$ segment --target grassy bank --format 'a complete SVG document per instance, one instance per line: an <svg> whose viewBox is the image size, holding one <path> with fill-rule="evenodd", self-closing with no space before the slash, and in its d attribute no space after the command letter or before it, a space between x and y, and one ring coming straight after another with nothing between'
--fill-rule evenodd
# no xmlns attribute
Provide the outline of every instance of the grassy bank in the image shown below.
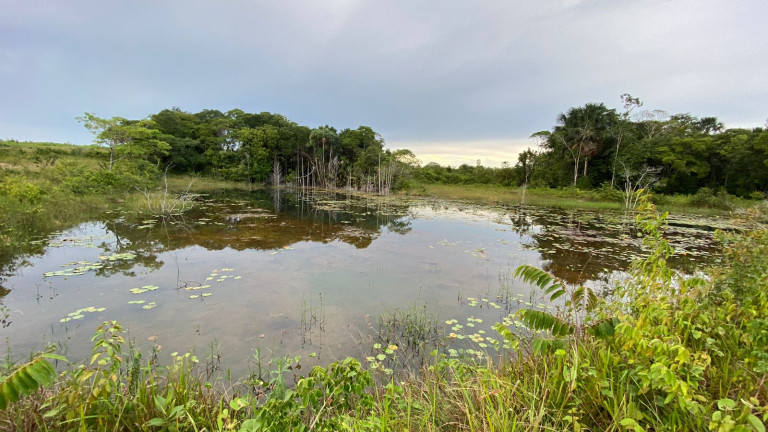
<svg viewBox="0 0 768 432"><path fill-rule="evenodd" d="M582 190L573 188L559 189L537 188L528 188L525 195L525 201L527 205L556 207L570 209L586 209L599 210L603 209L620 210L624 208L622 192L608 189ZM414 184L411 188L400 193L404 195L440 198L441 199L469 201L479 203L514 205L521 203L522 197L522 188L480 184L460 185L428 184ZM661 211L667 211L675 213L689 213L707 215L725 215L752 207L757 202L727 195L713 193L707 189L698 194L690 196L682 195L671 196L655 195L651 198Z"/></svg>
<svg viewBox="0 0 768 432"><path fill-rule="evenodd" d="M268 369L237 379L210 376L206 359L174 352L170 366L159 366L160 346L145 354L132 350L118 322L106 322L96 330L91 363L73 366L56 357L32 356L27 363L5 366L0 393L9 406L0 413L0 428L8 430L207 430L273 431L277 430L330 431L342 430L509 431L569 430L594 431L651 431L672 430L763 431L768 417L768 286L768 230L758 229L737 235L722 235L725 261L705 278L683 278L665 265L671 251L662 234L665 220L647 203L640 207L638 221L651 255L634 265L627 278L605 299L585 288L568 286L535 268L523 268L517 274L560 302L556 315L541 309L522 309L495 326L496 335L476 335L474 340L487 342L496 361L459 360L435 351L426 366L411 375L392 375L374 364L398 351L398 345L381 346L381 354L365 366L351 358L309 371L300 370L300 358L279 359ZM60 362L60 375L42 363Z"/></svg>
<svg viewBox="0 0 768 432"><path fill-rule="evenodd" d="M105 149L94 146L78 146L50 143L21 143L13 141L0 141L0 276L9 270L14 257L41 252L44 245L39 239L55 231L67 228L84 221L98 218L107 210L121 209L130 214L177 211L190 202L175 202L183 191L203 192L224 188L249 187L244 185L191 176L169 176L166 183L162 173L157 167L142 161L123 160L112 172L106 168L105 161L108 157Z"/></svg>

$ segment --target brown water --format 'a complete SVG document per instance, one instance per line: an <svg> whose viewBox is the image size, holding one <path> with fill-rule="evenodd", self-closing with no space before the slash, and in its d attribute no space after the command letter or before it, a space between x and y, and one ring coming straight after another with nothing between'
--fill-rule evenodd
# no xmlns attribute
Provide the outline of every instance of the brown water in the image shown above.
<svg viewBox="0 0 768 432"><path fill-rule="evenodd" d="M252 192L230 191L202 197L196 207L183 216L134 220L117 212L42 239L45 253L29 258L2 284L8 291L0 297L10 323L0 330L0 345L6 345L17 359L54 341L61 352L76 362L88 358L95 326L106 320L119 320L140 349L147 351L154 343L163 346L159 356L169 358L172 352L195 351L201 360L213 353L220 356L221 366L242 374L255 366L253 355L301 355L321 365L348 355L368 356L377 318L402 310L425 310L439 325L439 333L452 333L452 319L471 323L491 335L490 325L521 304L538 302L528 286L512 279L513 269L522 264L538 265L571 283L600 284L626 269L631 261L643 255L638 237L620 214L527 207L486 207L442 201L359 198L345 195L291 193L272 189ZM717 219L673 220L666 235L678 249L672 263L687 272L711 261L714 250L713 227L725 223Z"/></svg>

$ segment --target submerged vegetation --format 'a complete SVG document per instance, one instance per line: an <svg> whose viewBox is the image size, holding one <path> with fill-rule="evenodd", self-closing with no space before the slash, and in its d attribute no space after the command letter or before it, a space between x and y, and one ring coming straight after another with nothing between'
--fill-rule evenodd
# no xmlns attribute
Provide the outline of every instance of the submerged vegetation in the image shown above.
<svg viewBox="0 0 768 432"><path fill-rule="evenodd" d="M173 353L170 364L158 360L163 353L158 345L145 355L126 342L123 328L116 321L102 323L93 338L93 355L87 365L67 365L60 357L34 357L22 364L5 366L0 391L8 405L0 414L0 427L16 430L408 430L601 430L632 431L673 430L764 431L768 416L768 316L768 287L762 275L768 273L768 230L760 228L737 234L720 233L725 261L704 276L688 277L675 272L666 264L673 251L662 234L666 221L646 199L641 199L637 220L650 254L635 263L626 278L603 294L572 285L531 266L519 267L517 276L532 283L549 297L551 307L528 304L494 325L495 335L477 329L482 319L447 320L452 332L436 343L437 321L420 305L380 320L379 340L375 342L366 366L351 358L303 372L300 358L284 358L242 380L210 376L195 355ZM422 349L428 345L434 348L423 364L403 375L395 357L410 348ZM452 356L449 340L471 343L464 353L484 352L488 355ZM470 305L502 308L492 299L470 299ZM62 373L54 380L43 362L58 362Z"/></svg>

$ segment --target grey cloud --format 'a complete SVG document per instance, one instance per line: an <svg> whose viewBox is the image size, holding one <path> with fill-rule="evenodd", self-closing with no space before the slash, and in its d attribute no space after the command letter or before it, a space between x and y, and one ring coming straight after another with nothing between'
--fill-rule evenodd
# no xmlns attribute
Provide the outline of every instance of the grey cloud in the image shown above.
<svg viewBox="0 0 768 432"><path fill-rule="evenodd" d="M498 140L525 138L533 132L551 127L558 113L587 102L600 101L616 107L619 94L627 91L646 100L646 107L720 117L726 124L764 118L767 114L768 33L763 30L763 17L768 15L768 3L758 0L733 2L703 1L595 1L426 2L337 0L329 2L205 1L118 2L33 0L22 2L0 0L0 90L6 102L0 106L0 137L86 142L91 138L72 118L84 111L137 118L174 105L193 112L205 108L279 112L310 127L328 123L340 127L371 126L391 142Z"/></svg>

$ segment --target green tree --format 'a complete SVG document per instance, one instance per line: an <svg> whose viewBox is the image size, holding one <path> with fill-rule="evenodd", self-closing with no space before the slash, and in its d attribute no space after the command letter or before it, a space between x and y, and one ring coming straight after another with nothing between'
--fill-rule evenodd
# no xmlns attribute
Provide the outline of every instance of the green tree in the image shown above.
<svg viewBox="0 0 768 432"><path fill-rule="evenodd" d="M326 125L312 130L310 134L308 146L312 153L311 163L318 185L322 187L335 187L336 178L338 173L339 165L339 136L335 128Z"/></svg>
<svg viewBox="0 0 768 432"><path fill-rule="evenodd" d="M84 115L76 118L80 122L95 135L95 142L109 149L109 171L112 171L116 162L129 157L149 159L157 158L168 153L171 145L159 139L160 133L153 121L147 119L138 121L133 121L118 117L107 119L100 118L93 114L85 112Z"/></svg>
<svg viewBox="0 0 768 432"><path fill-rule="evenodd" d="M638 98L634 97L627 93L623 93L620 97L623 104L624 110L618 117L615 122L611 132L615 139L615 149L611 173L611 188L615 187L616 179L616 171L619 160L619 156L622 143L633 137L634 128L630 120L631 113L634 109L642 106L643 102Z"/></svg>
<svg viewBox="0 0 768 432"><path fill-rule="evenodd" d="M589 159L598 154L602 149L606 138L617 117L615 110L606 108L604 104L589 103L581 107L573 107L566 113L558 116L558 123L550 137L552 147L559 145L566 149L574 164L574 170L573 185L575 186L578 179L579 164L583 161L583 175L587 176Z"/></svg>
<svg viewBox="0 0 768 432"><path fill-rule="evenodd" d="M540 150L533 150L529 148L518 155L518 162L523 174L523 181L521 197L521 204L525 204L525 196L529 181L535 167L540 158L541 154Z"/></svg>
<svg viewBox="0 0 768 432"><path fill-rule="evenodd" d="M240 143L239 150L242 156L247 175L249 181L256 179L266 179L270 169L269 154L269 149L277 148L277 143L279 136L277 128L269 125L252 128L246 128L240 129L236 132L237 138Z"/></svg>

